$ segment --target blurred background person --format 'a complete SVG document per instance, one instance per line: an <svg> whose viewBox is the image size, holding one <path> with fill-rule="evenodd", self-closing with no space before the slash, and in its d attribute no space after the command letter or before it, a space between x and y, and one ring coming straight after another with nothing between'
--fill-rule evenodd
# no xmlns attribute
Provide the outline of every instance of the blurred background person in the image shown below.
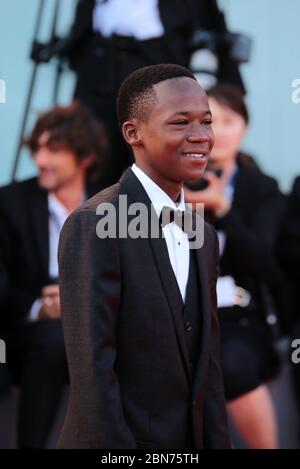
<svg viewBox="0 0 300 469"><path fill-rule="evenodd" d="M5 339L7 348L7 364L3 365L10 374L12 384L16 384L21 388L18 421L18 448L44 448L62 395L63 386L67 383L68 378L60 316L61 316L58 277L57 250L60 231L67 216L85 200L100 189L97 181L106 150L106 138L102 126L92 115L89 110L79 103L74 103L66 107L56 107L46 112L39 117L31 134L24 143L29 147L38 171L38 177L9 185L0 189L0 257L7 281L7 287L1 302L0 337Z"/></svg>
<svg viewBox="0 0 300 469"><path fill-rule="evenodd" d="M244 89L237 63L233 60L225 36L227 29L224 16L217 4L217 0L144 0L140 2L133 0L79 0L75 18L70 34L63 48L62 55L68 58L77 75L75 98L83 102L106 124L110 140L110 161L106 175L106 185L110 185L118 180L124 170L133 162L132 157L125 144L118 129L115 108L116 95L122 81L133 71L147 65L163 63L173 63L187 66L191 65L193 47L213 48L213 52L207 50L202 60L204 67L213 68L217 79L235 84ZM207 31L216 33L216 36L197 40L193 33Z"/></svg>
<svg viewBox="0 0 300 469"><path fill-rule="evenodd" d="M249 119L247 108L239 90L229 85L217 85L208 92L210 107L212 114L215 142L201 191L194 184L186 189L186 201L204 203L206 216L215 227L218 233L220 246L220 276L217 287L219 314L221 329L221 358L229 413L238 431L249 448L276 448L278 443L276 419L270 394L266 385L267 380L274 377L278 370L278 358L265 320L263 287L267 286L271 290L278 289L282 282L282 276L273 257L273 253L284 209L284 200L279 191L276 181L262 172L251 157L241 153L240 147L247 130Z"/></svg>

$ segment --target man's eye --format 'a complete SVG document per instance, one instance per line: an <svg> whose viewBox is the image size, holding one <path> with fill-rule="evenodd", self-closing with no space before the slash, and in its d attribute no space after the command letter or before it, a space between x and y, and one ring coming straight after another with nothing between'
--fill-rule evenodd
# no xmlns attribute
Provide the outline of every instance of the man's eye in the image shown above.
<svg viewBox="0 0 300 469"><path fill-rule="evenodd" d="M208 126L213 124L213 121L211 120L206 120L205 119L204 124Z"/></svg>
<svg viewBox="0 0 300 469"><path fill-rule="evenodd" d="M179 121L173 122L174 125L184 125L188 124L188 121L186 120L181 120Z"/></svg>

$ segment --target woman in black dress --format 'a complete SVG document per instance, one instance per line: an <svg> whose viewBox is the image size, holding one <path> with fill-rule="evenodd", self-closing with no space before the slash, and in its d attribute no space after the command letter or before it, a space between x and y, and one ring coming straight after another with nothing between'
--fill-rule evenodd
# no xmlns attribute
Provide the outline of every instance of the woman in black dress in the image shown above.
<svg viewBox="0 0 300 469"><path fill-rule="evenodd" d="M246 132L248 123L248 112L243 98L238 89L228 85L218 85L209 91L209 102L213 117L213 126L215 141L205 178L207 187L199 191L186 188L186 198L188 202L201 202L205 204L206 218L213 224L217 231L220 245L220 275L217 287L219 314L221 329L221 359L229 414L232 418L238 431L249 448L277 448L277 424L270 394L265 382L275 376L278 370L278 362L265 318L262 292L266 288L271 291L277 289L281 281L281 277L273 256L273 248L275 244L284 208L284 200L274 179L264 174L252 158L240 152L240 146Z"/></svg>

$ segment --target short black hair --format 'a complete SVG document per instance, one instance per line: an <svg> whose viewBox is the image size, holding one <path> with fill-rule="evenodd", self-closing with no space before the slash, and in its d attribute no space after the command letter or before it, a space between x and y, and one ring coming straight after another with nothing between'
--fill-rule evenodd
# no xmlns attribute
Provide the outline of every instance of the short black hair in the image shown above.
<svg viewBox="0 0 300 469"><path fill-rule="evenodd" d="M186 68L182 66L174 64L160 64L147 66L137 70L128 76L122 84L117 97L117 114L120 130L124 122L131 118L135 118L147 122L153 107L156 101L156 95L153 86L166 80L175 78L186 77L196 80L195 76Z"/></svg>

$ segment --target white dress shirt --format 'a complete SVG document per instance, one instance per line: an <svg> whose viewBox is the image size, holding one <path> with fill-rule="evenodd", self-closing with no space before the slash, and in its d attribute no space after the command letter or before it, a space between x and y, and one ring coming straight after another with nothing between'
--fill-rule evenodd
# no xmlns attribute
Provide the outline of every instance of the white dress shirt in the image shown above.
<svg viewBox="0 0 300 469"><path fill-rule="evenodd" d="M48 195L49 227L49 277L54 279L58 278L58 264L57 257L59 238L60 233L63 225L67 218L69 214L66 209L54 195L49 193ZM38 318L39 312L42 305L42 300L39 298L35 300L30 310L29 317L30 321L36 321Z"/></svg>
<svg viewBox="0 0 300 469"><path fill-rule="evenodd" d="M158 0L109 0L106 2L97 1L95 6L93 16L93 31L100 32L103 37L110 37L113 33L123 36L134 36L136 39L143 40L160 37L164 35L164 28L160 17L158 5Z"/></svg>
<svg viewBox="0 0 300 469"><path fill-rule="evenodd" d="M188 280L190 256L188 235L173 221L162 228L163 234L165 238L167 246L170 262L174 272L181 294L183 301L185 301L187 284ZM159 219L163 206L169 206L171 209L185 211L184 193L182 188L182 190L179 204L175 204L171 198L147 175L134 163L131 168L143 186L153 206Z"/></svg>
<svg viewBox="0 0 300 469"><path fill-rule="evenodd" d="M61 230L69 214L67 210L61 203L53 194L49 194L48 197L49 223L49 274L50 278L58 278L58 264L57 257L59 238Z"/></svg>
<svg viewBox="0 0 300 469"><path fill-rule="evenodd" d="M218 307L229 307L234 306L236 299L236 292L237 286L233 277L229 276L223 276L218 278L216 287L217 291L217 303ZM225 188L225 196L231 203L233 198L234 192L234 182L235 176L237 172L237 166L235 166L232 176L229 181ZM226 244L226 235L224 231L220 230L217 232L219 241L219 248L220 256L221 258L225 250Z"/></svg>

